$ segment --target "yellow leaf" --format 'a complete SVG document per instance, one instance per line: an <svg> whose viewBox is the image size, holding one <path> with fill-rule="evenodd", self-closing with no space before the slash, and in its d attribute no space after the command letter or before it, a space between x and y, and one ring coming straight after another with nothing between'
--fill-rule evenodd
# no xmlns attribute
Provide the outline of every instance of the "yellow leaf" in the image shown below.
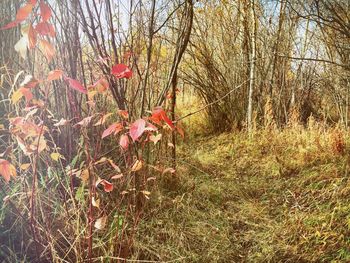
<svg viewBox="0 0 350 263"><path fill-rule="evenodd" d="M25 163L21 165L20 168L20 169L25 170L27 170L30 166L32 164L28 163Z"/></svg>
<svg viewBox="0 0 350 263"><path fill-rule="evenodd" d="M144 191L146 190L140 192L144 194L142 195L144 195L146 199L149 199L149 195L152 194L148 191Z"/></svg>
<svg viewBox="0 0 350 263"><path fill-rule="evenodd" d="M133 165L131 169L132 173L133 172L139 171L142 167L143 166L142 161L138 160L136 160L136 161Z"/></svg>
<svg viewBox="0 0 350 263"><path fill-rule="evenodd" d="M23 92L22 94L21 90L18 90L14 92L11 97L11 100L13 104L17 103L23 96Z"/></svg>
<svg viewBox="0 0 350 263"><path fill-rule="evenodd" d="M94 163L95 165L99 164L104 163L109 160L105 157L102 157L102 158Z"/></svg>
<svg viewBox="0 0 350 263"><path fill-rule="evenodd" d="M92 197L92 205L95 207L99 208L100 206L100 199L96 199L95 197Z"/></svg>
<svg viewBox="0 0 350 263"><path fill-rule="evenodd" d="M58 161L61 157L61 155L59 153L55 152L53 154L52 152L50 156L51 158L52 159L55 161Z"/></svg>
<svg viewBox="0 0 350 263"><path fill-rule="evenodd" d="M84 184L85 183L89 180L90 174L89 176L89 171L88 169L84 169L80 175L80 177Z"/></svg>

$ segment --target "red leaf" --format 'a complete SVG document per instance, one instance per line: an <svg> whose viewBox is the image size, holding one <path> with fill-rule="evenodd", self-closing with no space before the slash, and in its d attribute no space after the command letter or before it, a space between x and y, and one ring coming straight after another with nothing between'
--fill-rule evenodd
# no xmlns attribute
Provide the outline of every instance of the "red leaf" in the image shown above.
<svg viewBox="0 0 350 263"><path fill-rule="evenodd" d="M114 132L116 125L116 123L115 123L111 125L105 130L104 131L102 135L102 139L110 135Z"/></svg>
<svg viewBox="0 0 350 263"><path fill-rule="evenodd" d="M112 124L104 131L102 135L102 139L112 134L112 133L116 134L122 130L123 128L122 124L117 122Z"/></svg>
<svg viewBox="0 0 350 263"><path fill-rule="evenodd" d="M22 88L19 88L19 90L25 97L27 103L31 100L33 99L33 95L31 91L30 90L30 89L24 87L20 87Z"/></svg>
<svg viewBox="0 0 350 263"><path fill-rule="evenodd" d="M122 64L117 64L112 67L112 69L111 73L117 78L126 78L128 79L132 77L132 72L126 65Z"/></svg>
<svg viewBox="0 0 350 263"><path fill-rule="evenodd" d="M47 81L51 81L56 80L62 77L63 73L63 71L58 69L54 70L53 70L48 73Z"/></svg>
<svg viewBox="0 0 350 263"><path fill-rule="evenodd" d="M41 22L36 25L35 29L39 35L46 36L55 37L55 30L52 24L50 24L47 22Z"/></svg>
<svg viewBox="0 0 350 263"><path fill-rule="evenodd" d="M21 21L13 21L0 28L0 30L4 30L12 28L17 26Z"/></svg>
<svg viewBox="0 0 350 263"><path fill-rule="evenodd" d="M163 121L172 129L175 129L175 127L171 120L168 118L164 110L163 109L158 107L153 110L152 115L149 119L153 121L155 123L159 125L160 125L162 120Z"/></svg>
<svg viewBox="0 0 350 263"><path fill-rule="evenodd" d="M135 122L131 124L129 133L133 141L135 141L142 135L145 130L146 123L145 120L141 119L139 119L135 121Z"/></svg>
<svg viewBox="0 0 350 263"><path fill-rule="evenodd" d="M26 19L32 11L33 7L34 6L30 3L27 3L27 4L19 9L16 15L16 21L19 21L20 22Z"/></svg>
<svg viewBox="0 0 350 263"><path fill-rule="evenodd" d="M16 170L14 166L8 161L3 159L0 159L0 175L4 178L6 182L9 182L12 175L13 178L14 177L16 176Z"/></svg>
<svg viewBox="0 0 350 263"><path fill-rule="evenodd" d="M106 192L111 192L113 189L113 184L107 181L108 180L101 179L96 182L96 186L100 185L99 184L103 185L105 193Z"/></svg>
<svg viewBox="0 0 350 263"><path fill-rule="evenodd" d="M38 0L28 0L28 3L33 5L34 7L36 5L37 1Z"/></svg>
<svg viewBox="0 0 350 263"><path fill-rule="evenodd" d="M49 6L43 1L41 1L40 4L40 11L42 19L42 21L46 22L46 21L50 19L52 12L51 14L51 10Z"/></svg>
<svg viewBox="0 0 350 263"><path fill-rule="evenodd" d="M128 135L125 134L120 137L120 141L119 143L121 147L125 150L128 148L129 144L129 139Z"/></svg>
<svg viewBox="0 0 350 263"><path fill-rule="evenodd" d="M66 79L68 82L71 88L85 94L87 94L87 91L86 90L81 83L74 79L70 78L67 77Z"/></svg>

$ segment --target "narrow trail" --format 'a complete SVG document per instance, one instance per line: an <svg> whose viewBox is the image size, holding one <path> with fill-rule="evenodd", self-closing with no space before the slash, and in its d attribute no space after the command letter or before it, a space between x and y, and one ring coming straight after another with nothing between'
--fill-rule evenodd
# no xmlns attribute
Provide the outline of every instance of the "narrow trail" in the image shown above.
<svg viewBox="0 0 350 263"><path fill-rule="evenodd" d="M176 177L169 176L161 178L168 189L158 193L155 209L144 230L157 232L156 236L147 240L150 247L155 247L146 252L155 251L151 258L164 261L184 257L178 262L331 262L343 262L349 255L346 249L349 241L345 234L350 234L345 216L349 211L349 197L344 195L344 191L349 192L348 183L343 173L345 158L328 156L311 148L299 155L300 149L286 145L284 140L260 142L244 140L227 134L217 137L198 139L189 146L183 144L179 158L180 166Z"/></svg>

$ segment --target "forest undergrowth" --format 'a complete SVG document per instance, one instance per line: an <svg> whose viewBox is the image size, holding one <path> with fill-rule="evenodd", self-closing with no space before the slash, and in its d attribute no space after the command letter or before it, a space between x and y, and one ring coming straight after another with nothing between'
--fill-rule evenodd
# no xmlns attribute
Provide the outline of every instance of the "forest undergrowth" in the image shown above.
<svg viewBox="0 0 350 263"><path fill-rule="evenodd" d="M113 195L104 196L105 200L101 206L109 210L108 221L95 223L93 252L100 256L93 258L93 262L112 262L122 259L110 256L114 248L116 233L124 233L124 241L133 235L131 244L121 245L120 255L127 255L127 262L346 262L350 260L349 240L350 230L350 183L348 177L350 161L349 137L346 131L338 127L328 128L310 119L306 127L296 124L281 130L273 127L257 130L250 135L244 132L231 132L213 135L201 134L200 120L195 119L185 126L191 135L179 144L176 171L169 169L156 173L145 202L141 220L133 227L133 217L107 206ZM70 262L80 254L79 249L84 249L84 234L86 222L82 216L86 195L81 187L77 188L74 196L60 196L65 182L55 185L56 171L48 169L49 180L42 180L39 184L49 184L38 189L38 204L42 218L52 217L50 227L38 224L47 235L49 247L41 252L44 256L49 251L58 251L54 257L57 262ZM12 189L12 193L1 197L1 237L0 256L3 262L35 262L35 245L25 219L21 217L18 208L25 210L25 196L31 194L18 190L27 188L18 181ZM69 203L61 202L58 196Z"/></svg>

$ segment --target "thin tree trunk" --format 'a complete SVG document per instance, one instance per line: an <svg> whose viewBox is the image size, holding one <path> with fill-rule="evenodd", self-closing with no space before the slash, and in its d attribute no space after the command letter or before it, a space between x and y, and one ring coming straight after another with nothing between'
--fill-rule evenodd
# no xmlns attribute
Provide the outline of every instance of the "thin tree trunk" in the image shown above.
<svg viewBox="0 0 350 263"><path fill-rule="evenodd" d="M252 123L253 99L254 83L255 79L256 47L256 28L255 13L255 9L254 4L255 6L255 0L251 0L250 5L251 3L250 13L253 24L252 26L251 47L250 71L249 82L248 106L247 112L248 132L251 133L252 131Z"/></svg>

